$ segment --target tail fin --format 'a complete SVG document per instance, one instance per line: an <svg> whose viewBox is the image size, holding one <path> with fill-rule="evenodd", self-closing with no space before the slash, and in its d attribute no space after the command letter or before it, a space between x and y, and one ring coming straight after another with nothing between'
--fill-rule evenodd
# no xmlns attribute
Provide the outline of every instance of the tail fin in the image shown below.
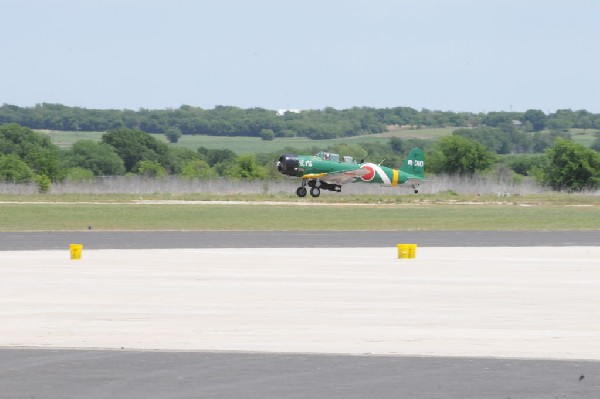
<svg viewBox="0 0 600 399"><path fill-rule="evenodd" d="M411 150L400 168L400 171L408 175L412 175L408 178L424 179L424 173L425 159L423 151L420 148L416 147Z"/></svg>

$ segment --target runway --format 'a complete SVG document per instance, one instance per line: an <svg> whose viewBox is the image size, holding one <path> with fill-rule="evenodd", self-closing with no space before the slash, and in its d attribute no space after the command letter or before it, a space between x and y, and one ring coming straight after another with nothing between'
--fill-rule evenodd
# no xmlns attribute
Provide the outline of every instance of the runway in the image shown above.
<svg viewBox="0 0 600 399"><path fill-rule="evenodd" d="M600 314L595 304L600 303L600 249L596 246L557 246L460 248L445 246L443 237L431 235L440 245L420 245L416 260L399 260L387 242L398 237L382 235L377 246L351 248L346 246L300 248L280 247L276 236L260 240L266 248L193 248L118 250L85 248L82 261L70 261L64 242L59 249L26 251L0 251L3 275L0 294L0 347L0 390L9 398L200 397L297 398L421 397L425 398L470 397L597 397L600 392ZM135 247L135 237L150 238L132 233L119 237ZM236 232L229 247L248 245ZM295 235L296 243L309 232ZM327 245L322 235L315 241Z"/></svg>
<svg viewBox="0 0 600 399"><path fill-rule="evenodd" d="M400 398L423 399L472 399L543 398L598 399L598 378L600 367L598 362L474 358L422 357L394 357L288 354L193 352L153 352L86 350L0 349L0 385L3 399L132 399L198 398L291 399L352 399L367 398L396 399Z"/></svg>
<svg viewBox="0 0 600 399"><path fill-rule="evenodd" d="M595 246L600 244L600 230L586 231L165 231L161 232L151 231L86 231L65 232L0 232L0 251L13 250L47 250L68 248L69 243L83 243L87 249L161 249L184 248L318 248L393 247L398 243L413 242L425 247L488 247Z"/></svg>

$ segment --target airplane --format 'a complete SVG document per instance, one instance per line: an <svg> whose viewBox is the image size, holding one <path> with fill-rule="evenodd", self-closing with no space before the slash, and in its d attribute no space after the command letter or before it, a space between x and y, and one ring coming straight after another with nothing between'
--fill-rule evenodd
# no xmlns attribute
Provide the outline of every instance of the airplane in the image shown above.
<svg viewBox="0 0 600 399"><path fill-rule="evenodd" d="M411 150L399 170L372 163L366 163L362 160L357 164L352 157L344 156L341 160L338 154L323 151L314 156L306 155L287 154L281 155L276 164L278 172L284 175L301 178L301 186L295 191L299 197L305 197L308 192L306 186L310 186L310 196L318 197L322 189L336 192L340 192L343 184L351 182L359 182L378 183L387 186L394 186L407 183L418 193L417 187L424 178L424 154L422 150L416 147Z"/></svg>

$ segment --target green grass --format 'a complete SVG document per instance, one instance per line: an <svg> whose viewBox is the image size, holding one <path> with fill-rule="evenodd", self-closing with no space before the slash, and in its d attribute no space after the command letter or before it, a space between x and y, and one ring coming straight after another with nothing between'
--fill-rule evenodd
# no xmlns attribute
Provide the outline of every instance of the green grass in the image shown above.
<svg viewBox="0 0 600 399"><path fill-rule="evenodd" d="M445 128L443 129L401 130L386 133L324 140L313 140L306 138L276 138L271 141L265 141L256 137L229 137L194 135L186 135L182 136L176 146L186 147L195 151L198 147L203 146L210 149L215 149L228 148L239 154L244 153L265 153L282 151L287 147L292 147L298 149L306 149L314 147L322 149L327 149L339 144L377 143L388 144L391 137L430 139L435 139L450 134L455 129ZM164 142L167 139L162 135L158 135Z"/></svg>
<svg viewBox="0 0 600 399"><path fill-rule="evenodd" d="M413 129L402 129L392 130L388 132L374 135L374 136L385 137L396 137L410 139L408 138L431 139L438 139L445 136L450 135L459 128L455 127L448 127L446 128L435 128Z"/></svg>
<svg viewBox="0 0 600 399"><path fill-rule="evenodd" d="M592 129L570 129L571 136L573 141L580 144L587 146L585 147L590 147L597 137L596 134L596 130Z"/></svg>
<svg viewBox="0 0 600 399"><path fill-rule="evenodd" d="M67 148L72 146L76 142L82 140L87 140L100 141L102 136L104 132L71 131L70 131L39 130L36 131L47 136L51 139L52 143L62 148Z"/></svg>
<svg viewBox="0 0 600 399"><path fill-rule="evenodd" d="M265 141L257 137L236 137L193 135L183 135L175 146L189 148L195 151L201 146L211 149L217 149L228 148L239 154L246 153L264 153L281 151L286 147L291 147L299 149L305 149L315 147L326 149L341 143L353 144L360 143L379 143L388 144L390 137L399 137L405 139L417 138L419 139L436 140L444 136L450 135L456 128L435 128L433 129L417 129L413 130L405 129L393 130L385 133L327 140L312 140L305 138L277 138L272 141ZM67 148L77 141L86 139L100 141L104 132L58 131L38 130L42 133L49 136L53 143L63 148ZM573 141L589 147L596 138L594 129L570 129ZM166 136L160 134L154 134L160 141L167 142Z"/></svg>
<svg viewBox="0 0 600 399"><path fill-rule="evenodd" d="M279 204L274 205L252 204L219 205L193 204L155 204L151 205L103 203L45 203L41 204L21 203L0 203L0 231L48 231L85 230L90 225L96 230L278 230L384 230L388 231L401 230L595 230L600 226L600 206L570 206L558 205L528 206L505 204L457 205L443 204L383 204L334 206L325 204L306 206Z"/></svg>
<svg viewBox="0 0 600 399"><path fill-rule="evenodd" d="M342 205L496 205L534 206L538 207L557 206L591 206L600 207L600 200L598 196L593 194L548 192L544 194L516 195L509 197L499 197L495 194L483 195L460 195L451 191L441 192L436 194L402 195L390 194L386 195L374 194L335 194L323 195L318 198L309 198L299 199L292 190L290 193L244 194L221 194L217 192L189 193L174 193L170 192L145 194L0 194L0 208L7 203L24 204L28 203L69 204L95 203L102 204L134 204L138 201L182 201L190 204L197 201L260 202L272 202L294 203L302 205L312 205L316 204L327 205L335 204Z"/></svg>
<svg viewBox="0 0 600 399"><path fill-rule="evenodd" d="M194 135L183 135L175 146L188 148L195 151L201 146L211 149L218 149L227 148L239 154L250 153L265 153L281 151L286 147L293 147L299 149L315 147L326 149L337 144L376 143L389 143L390 137L434 139L451 134L454 128L437 129L398 130L380 134L325 140L313 140L306 138L277 138L272 141L265 141L257 137L237 137ZM100 141L104 132L82 132L56 131L40 130L39 132L49 136L53 143L63 148L67 148L77 141L85 139L89 140ZM161 134L152 135L164 142L168 142L165 136Z"/></svg>

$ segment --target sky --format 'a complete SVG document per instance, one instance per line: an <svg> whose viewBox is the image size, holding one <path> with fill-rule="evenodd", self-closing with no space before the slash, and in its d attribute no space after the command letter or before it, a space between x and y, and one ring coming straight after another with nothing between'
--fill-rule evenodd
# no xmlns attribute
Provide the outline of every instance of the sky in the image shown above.
<svg viewBox="0 0 600 399"><path fill-rule="evenodd" d="M31 106L44 102L96 109L165 109L188 105L210 109L218 105L274 109L309 109L365 107L400 107L461 112L519 111L538 109L548 113L561 109L586 110L600 114L600 0L281 0L0 0L0 104Z"/></svg>

